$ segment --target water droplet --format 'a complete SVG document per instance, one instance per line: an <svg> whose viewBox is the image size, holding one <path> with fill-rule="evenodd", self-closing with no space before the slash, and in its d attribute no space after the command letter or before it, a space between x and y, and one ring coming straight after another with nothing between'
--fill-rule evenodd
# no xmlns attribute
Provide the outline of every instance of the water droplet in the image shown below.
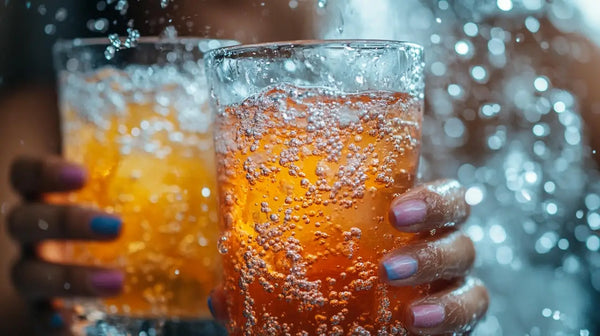
<svg viewBox="0 0 600 336"><path fill-rule="evenodd" d="M457 54L462 55L466 55L469 53L470 47L468 42L463 40L459 41L455 44L455 50Z"/></svg>
<svg viewBox="0 0 600 336"><path fill-rule="evenodd" d="M547 77L543 76L539 76L541 77L537 77L534 81L534 86L536 90L540 92L544 92L548 89L549 85L549 81Z"/></svg>
<svg viewBox="0 0 600 336"><path fill-rule="evenodd" d="M50 35L51 35L55 34L56 30L56 26L53 24L47 24L44 29L45 34Z"/></svg>
<svg viewBox="0 0 600 336"><path fill-rule="evenodd" d="M48 230L49 224L45 220L41 219L39 219L38 222L38 226L41 230L45 231Z"/></svg>
<svg viewBox="0 0 600 336"><path fill-rule="evenodd" d="M38 13L43 16L44 15L47 13L47 9L45 5L40 5L38 8Z"/></svg>
<svg viewBox="0 0 600 336"><path fill-rule="evenodd" d="M118 49L119 48L121 47L121 41L118 34L111 34L107 36L109 37L108 38L113 47Z"/></svg>
<svg viewBox="0 0 600 336"><path fill-rule="evenodd" d="M110 60L114 58L116 52L116 48L115 47L111 45L112 46L107 46L106 51L105 49L104 55L107 60Z"/></svg>
<svg viewBox="0 0 600 336"><path fill-rule="evenodd" d="M115 10L119 11L121 15L123 15L127 12L129 5L127 0L119 0L115 6Z"/></svg>
<svg viewBox="0 0 600 336"><path fill-rule="evenodd" d="M325 8L327 6L328 0L318 0L317 4L319 8Z"/></svg>
<svg viewBox="0 0 600 336"><path fill-rule="evenodd" d="M512 0L497 0L497 6L500 10L505 11L509 11L513 9L513 4Z"/></svg>
<svg viewBox="0 0 600 336"><path fill-rule="evenodd" d="M463 26L463 30L467 36L473 37L477 36L477 35L479 31L477 24L476 24L472 22L468 22Z"/></svg>
<svg viewBox="0 0 600 336"><path fill-rule="evenodd" d="M228 252L228 238L225 236L221 236L219 240L218 241L217 246L219 253L223 254L227 254Z"/></svg>
<svg viewBox="0 0 600 336"><path fill-rule="evenodd" d="M528 30L533 33L537 33L539 31L540 27L540 22L534 17L530 16L525 19L525 25Z"/></svg>
<svg viewBox="0 0 600 336"><path fill-rule="evenodd" d="M161 0L160 3L161 8L163 8L163 9L167 7L169 3L169 0Z"/></svg>
<svg viewBox="0 0 600 336"><path fill-rule="evenodd" d="M60 8L56 11L55 15L55 19L60 22L64 21L67 18L68 14L67 10L64 8Z"/></svg>

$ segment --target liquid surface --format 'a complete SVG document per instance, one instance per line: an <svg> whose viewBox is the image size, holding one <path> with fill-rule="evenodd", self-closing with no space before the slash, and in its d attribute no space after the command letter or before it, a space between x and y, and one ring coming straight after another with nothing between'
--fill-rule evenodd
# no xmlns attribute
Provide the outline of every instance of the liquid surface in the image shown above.
<svg viewBox="0 0 600 336"><path fill-rule="evenodd" d="M406 333L403 326L405 305L427 288L392 288L382 283L379 274L379 259L394 248L407 244L414 238L408 234L400 234L391 227L387 217L391 200L413 185L418 161L422 102L402 93L375 92L355 95L333 93L318 89L303 89L287 86L273 88L238 105L224 107L217 118L216 139L222 235L219 242L220 252L224 254L225 284L231 321L228 326L231 335L402 335Z"/></svg>
<svg viewBox="0 0 600 336"><path fill-rule="evenodd" d="M195 78L157 67L153 69L132 67L124 71L104 69L87 76L71 75L63 85L61 96L65 158L87 167L90 181L82 191L70 195L69 202L95 207L120 216L123 220L123 235L114 243L76 243L62 246L66 261L79 264L115 267L125 271L126 279L124 294L116 298L83 306L88 310L117 315L147 317L208 318L210 314L206 306L207 296L220 280L221 264L216 245L217 226L214 154L212 124L206 100L208 93L201 76Z"/></svg>

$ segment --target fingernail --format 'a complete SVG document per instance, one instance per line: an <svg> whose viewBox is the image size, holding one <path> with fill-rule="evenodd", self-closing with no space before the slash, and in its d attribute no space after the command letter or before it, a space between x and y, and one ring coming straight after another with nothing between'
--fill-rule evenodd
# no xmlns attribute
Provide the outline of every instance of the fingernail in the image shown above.
<svg viewBox="0 0 600 336"><path fill-rule="evenodd" d="M97 216L92 218L90 222L90 227L93 232L100 235L115 236L119 234L121 229L122 223L120 219L112 216Z"/></svg>
<svg viewBox="0 0 600 336"><path fill-rule="evenodd" d="M392 223L394 223L395 226L402 227L413 225L424 221L427 213L427 205L424 201L418 200L409 200L400 202L392 206L390 214Z"/></svg>
<svg viewBox="0 0 600 336"><path fill-rule="evenodd" d="M389 280L402 280L408 278L416 273L418 266L417 262L414 258L407 256L401 256L394 256L383 261L383 265L385 269L387 276Z"/></svg>
<svg viewBox="0 0 600 336"><path fill-rule="evenodd" d="M413 323L414 327L421 328L429 328L437 326L443 322L445 317L445 311L442 306L433 304L434 305L420 305L411 307L412 312L413 316Z"/></svg>
<svg viewBox="0 0 600 336"><path fill-rule="evenodd" d="M68 187L75 188L83 186L85 182L86 178L86 174L84 170L78 167L74 166L67 166L62 168L59 176L60 182L68 186Z"/></svg>
<svg viewBox="0 0 600 336"><path fill-rule="evenodd" d="M210 312L213 317L213 318L217 318L216 317L212 303L212 298L210 295L207 300L207 304Z"/></svg>
<svg viewBox="0 0 600 336"><path fill-rule="evenodd" d="M94 288L99 294L109 296L115 295L121 292L123 286L124 278L123 274L118 271L98 271L93 273L91 277L91 283Z"/></svg>
<svg viewBox="0 0 600 336"><path fill-rule="evenodd" d="M64 320L62 316L58 313L54 313L51 317L50 322L50 326L53 328L58 329L63 327L64 325Z"/></svg>

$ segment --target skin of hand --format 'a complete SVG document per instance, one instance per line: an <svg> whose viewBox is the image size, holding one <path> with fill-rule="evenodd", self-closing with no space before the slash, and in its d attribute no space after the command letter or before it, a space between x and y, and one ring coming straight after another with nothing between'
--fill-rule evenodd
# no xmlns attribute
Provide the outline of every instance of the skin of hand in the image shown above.
<svg viewBox="0 0 600 336"><path fill-rule="evenodd" d="M458 230L468 217L470 209L464 198L464 188L455 180L439 180L418 186L394 200L390 208L390 220L396 229L402 232L416 233L422 238L419 243L399 248L383 258L380 262L380 278L393 286L410 286L431 283L434 291L424 298L410 304L405 314L408 329L412 334L423 335L439 335L468 333L485 314L489 304L489 296L487 290L479 279L468 276L475 258L475 252L472 240ZM212 292L208 302L211 311L216 319L222 322L227 321L227 309L225 305L225 295L222 288L217 288Z"/></svg>
<svg viewBox="0 0 600 336"><path fill-rule="evenodd" d="M12 209L7 216L7 224L9 233L22 247L21 259L13 266L12 279L14 285L24 298L28 300L36 320L37 332L42 335L67 335L68 312L58 313L50 299L60 297L103 297L116 295L122 291L124 277L120 271L90 267L76 266L49 262L39 252L39 244L47 240L71 240L106 241L118 238L122 224L119 218L96 210L72 205L61 205L44 203L42 198L45 193L67 192L81 188L86 183L86 172L78 166L64 161L59 158L51 157L46 159L22 158L13 161L10 176L13 187L23 198L23 202Z"/></svg>
<svg viewBox="0 0 600 336"><path fill-rule="evenodd" d="M40 196L50 192L67 192L81 188L86 182L86 172L79 167L59 158L52 157L44 159L24 158L15 160L11 169L11 180L13 187L23 196L24 202L12 209L7 220L10 234L23 246L22 259L13 267L13 282L23 296L29 300L39 321L40 333L46 335L66 335L68 318L64 312L58 313L49 300L58 297L99 297L117 295L123 288L123 275L119 271L89 267L82 267L48 262L36 252L38 244L47 240L84 240L107 241L117 238L121 230L122 223L117 217L94 210L71 205L55 205L42 202ZM473 264L475 253L472 241L458 230L469 214L469 207L464 200L464 188L455 180L438 180L414 188L396 199L391 205L389 214L391 223L400 231L416 233L422 237L419 242L393 251L380 262L380 278L394 286L408 286L427 283L437 284L431 288L436 288L430 295L410 304L405 314L408 327L413 334L439 335L468 332L485 314L489 301L487 290L480 281L467 275ZM217 288L212 293L208 304L217 320L223 321L227 319L223 289Z"/></svg>

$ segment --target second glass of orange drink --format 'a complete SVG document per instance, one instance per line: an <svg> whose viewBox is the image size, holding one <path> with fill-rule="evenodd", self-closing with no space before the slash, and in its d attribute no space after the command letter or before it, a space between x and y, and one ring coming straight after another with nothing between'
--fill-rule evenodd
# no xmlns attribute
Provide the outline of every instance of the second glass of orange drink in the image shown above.
<svg viewBox="0 0 600 336"><path fill-rule="evenodd" d="M412 186L415 180L419 156L424 84L422 47L414 44L391 41L299 41L225 48L210 52L206 57L207 71L213 104L216 110L215 137L221 234L218 249L224 256L225 289L229 316L228 331L234 335L405 335L404 320L407 303L427 291L427 287L395 288L385 284L380 277L379 259L393 249L410 243L414 235L399 233L391 227L386 215L392 200Z"/></svg>
<svg viewBox="0 0 600 336"><path fill-rule="evenodd" d="M89 180L85 188L61 200L98 208L121 217L123 221L122 235L116 242L88 243L71 243L60 246L63 262L85 265L110 267L122 270L125 275L125 288L120 296L104 300L78 300L76 307L81 316L93 321L122 317L126 324L137 319L195 320L211 319L206 303L209 292L220 282L221 266L216 244L218 233L212 118L208 103L208 92L203 61L204 53L210 49L237 44L233 41L198 39L172 39L142 38L135 48L122 50L114 54L106 53L107 40L79 40L60 42L54 50L59 74L60 104L62 123L64 157L87 168ZM104 334L129 335L127 327Z"/></svg>

